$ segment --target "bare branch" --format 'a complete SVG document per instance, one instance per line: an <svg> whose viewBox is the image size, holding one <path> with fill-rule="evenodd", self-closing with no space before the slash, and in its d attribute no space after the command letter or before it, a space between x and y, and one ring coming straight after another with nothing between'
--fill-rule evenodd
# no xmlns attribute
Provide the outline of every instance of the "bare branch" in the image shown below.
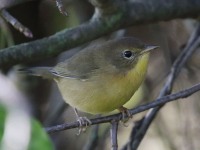
<svg viewBox="0 0 200 150"><path fill-rule="evenodd" d="M185 98L191 95L200 90L200 83L196 85L195 85L192 87L181 91L167 96L165 96L161 98L155 100L155 101L142 105L139 106L133 109L130 109L130 114L133 115L155 107L160 106L168 102L176 100L181 98ZM52 133L65 130L79 127L79 122L75 121L77 122L70 123L66 123L59 125L54 126L45 128L45 129L48 133ZM103 123L107 123L113 121L111 120L115 120L118 121L122 119L122 114L120 113L118 114L103 117L99 117L92 119L90 119L91 123L91 125ZM87 124L83 124L84 127Z"/></svg>
<svg viewBox="0 0 200 150"><path fill-rule="evenodd" d="M118 128L118 124L119 122L115 120L111 121L111 129L110 129L111 143L112 147L111 150L117 150L118 149L117 134Z"/></svg>
<svg viewBox="0 0 200 150"><path fill-rule="evenodd" d="M15 64L34 61L43 60L46 58L54 56L64 51L95 39L99 37L117 30L123 28L138 24L142 24L146 23L173 19L178 18L195 17L200 14L200 0L182 0L182 3L178 0L168 0L166 5L166 0L147 0L134 1L128 0L126 1L118 0L113 1L111 0L105 2L110 6L102 5L101 4L102 8L97 5L93 18L88 22L77 27L69 29L64 30L54 35L38 40L31 42L18 45L4 49L0 51L0 67L7 67L11 66ZM103 0L99 1L103 4Z"/></svg>
<svg viewBox="0 0 200 150"><path fill-rule="evenodd" d="M61 13L66 16L68 15L64 5L63 2L63 0L56 0L56 4L60 12Z"/></svg>
<svg viewBox="0 0 200 150"><path fill-rule="evenodd" d="M3 18L9 23L16 29L25 35L26 37L31 38L33 37L33 35L31 31L26 27L23 25L15 18L8 12L4 9L3 8L0 12Z"/></svg>

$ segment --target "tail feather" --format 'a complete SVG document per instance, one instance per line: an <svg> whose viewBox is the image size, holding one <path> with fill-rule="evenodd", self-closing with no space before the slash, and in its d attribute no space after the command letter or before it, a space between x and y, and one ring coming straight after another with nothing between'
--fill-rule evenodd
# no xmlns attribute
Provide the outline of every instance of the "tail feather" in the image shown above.
<svg viewBox="0 0 200 150"><path fill-rule="evenodd" d="M40 76L46 78L54 78L55 76L51 73L51 69L53 68L50 67L34 67L30 68L23 68L18 70L21 72L26 73L33 76Z"/></svg>

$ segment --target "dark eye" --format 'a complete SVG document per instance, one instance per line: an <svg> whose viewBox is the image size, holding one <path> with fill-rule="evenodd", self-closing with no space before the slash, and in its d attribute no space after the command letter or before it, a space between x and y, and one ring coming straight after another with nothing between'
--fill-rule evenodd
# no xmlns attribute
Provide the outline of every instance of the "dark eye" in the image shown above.
<svg viewBox="0 0 200 150"><path fill-rule="evenodd" d="M123 55L124 57L129 59L130 58L134 56L132 55L134 55L132 51L128 50L125 50L123 53Z"/></svg>

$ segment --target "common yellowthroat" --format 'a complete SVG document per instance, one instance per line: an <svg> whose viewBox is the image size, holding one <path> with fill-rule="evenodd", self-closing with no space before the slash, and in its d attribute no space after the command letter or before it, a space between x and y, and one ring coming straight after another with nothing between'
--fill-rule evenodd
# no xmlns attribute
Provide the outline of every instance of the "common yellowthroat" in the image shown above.
<svg viewBox="0 0 200 150"><path fill-rule="evenodd" d="M144 80L147 68L149 56L150 51L157 48L159 46L153 46L147 45L143 43L139 40L131 37L125 37L119 39L108 41L103 44L91 47L87 47L70 58L64 61L59 63L53 67L38 67L27 69L31 74L48 78L51 78L55 80L64 99L68 104L77 109L81 111L93 114L100 114L109 112L118 109L121 111L125 110L123 106L129 100L139 87Z"/></svg>

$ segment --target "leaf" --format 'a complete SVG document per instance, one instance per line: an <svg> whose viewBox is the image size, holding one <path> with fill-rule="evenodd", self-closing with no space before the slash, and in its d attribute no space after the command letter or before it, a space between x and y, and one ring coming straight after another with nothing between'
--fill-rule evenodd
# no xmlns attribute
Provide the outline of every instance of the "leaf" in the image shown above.
<svg viewBox="0 0 200 150"><path fill-rule="evenodd" d="M53 144L50 138L44 129L39 122L35 119L31 119L31 140L29 142L28 150L53 150L54 148ZM5 124L6 117L7 113L6 109L2 106L0 104L0 141L1 141L3 136ZM15 124L14 122L13 125Z"/></svg>

